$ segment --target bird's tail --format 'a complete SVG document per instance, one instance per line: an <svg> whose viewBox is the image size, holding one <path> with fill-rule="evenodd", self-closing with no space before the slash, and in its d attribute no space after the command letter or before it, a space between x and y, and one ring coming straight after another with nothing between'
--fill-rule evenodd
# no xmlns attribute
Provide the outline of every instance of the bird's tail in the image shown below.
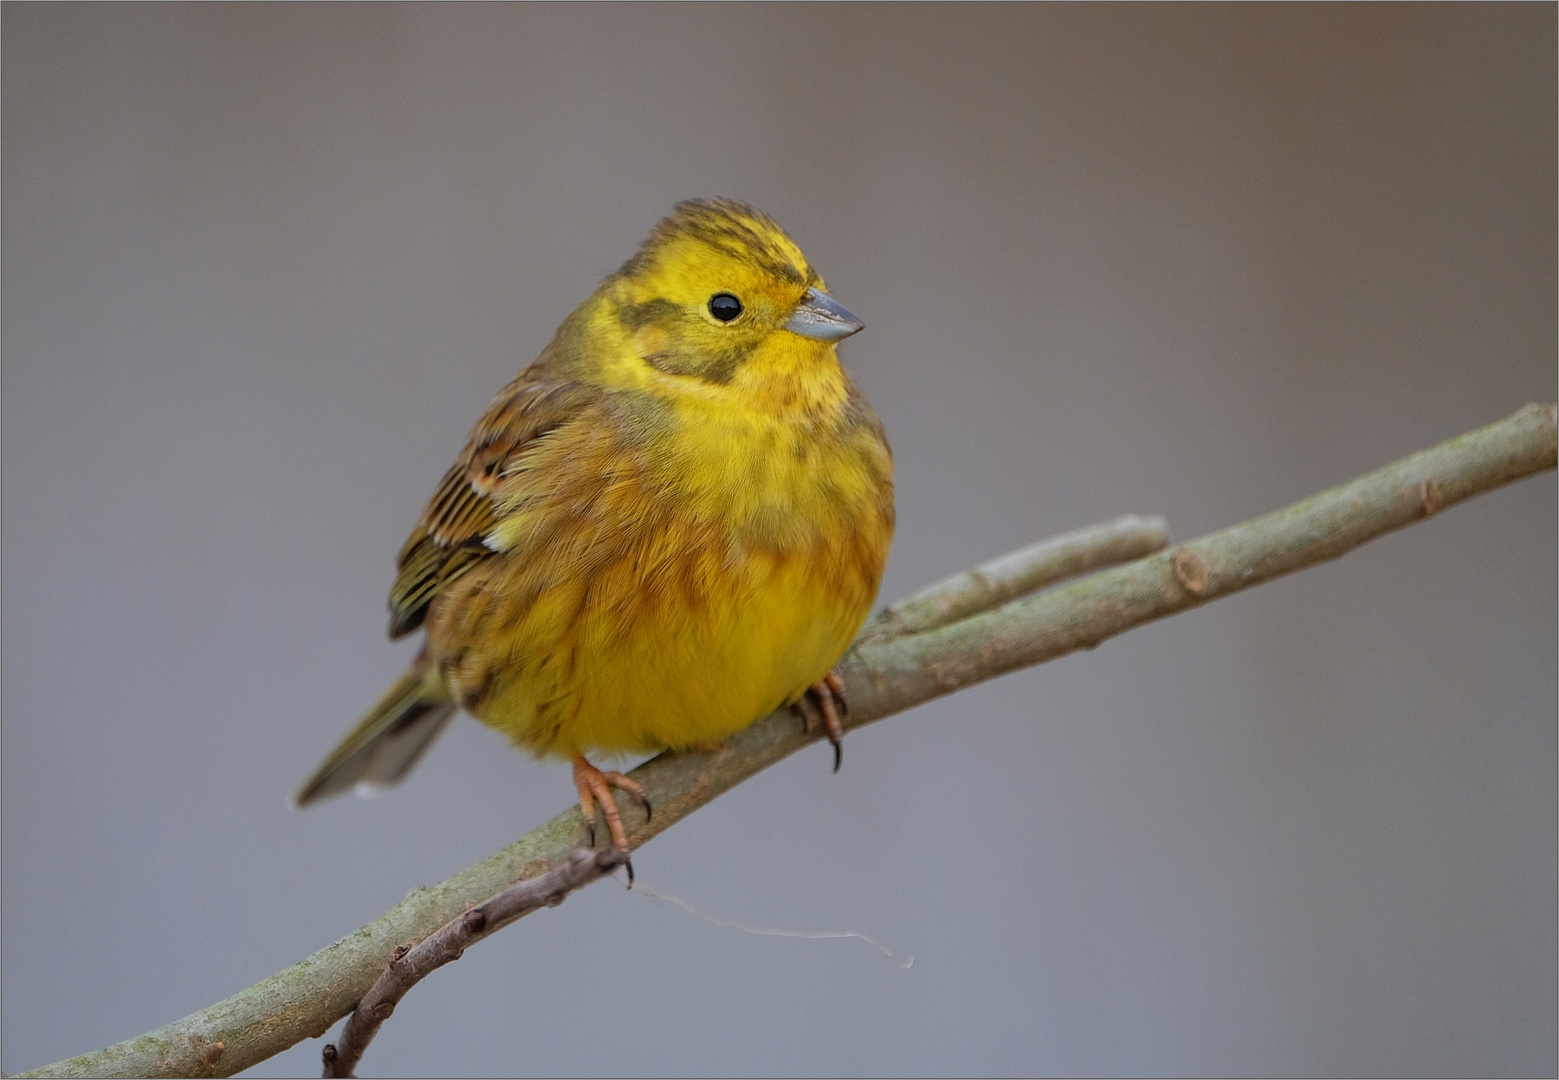
<svg viewBox="0 0 1559 1080"><path fill-rule="evenodd" d="M397 783L415 764L458 709L437 677L422 656L390 689L324 761L294 797L299 808L355 787L381 788Z"/></svg>

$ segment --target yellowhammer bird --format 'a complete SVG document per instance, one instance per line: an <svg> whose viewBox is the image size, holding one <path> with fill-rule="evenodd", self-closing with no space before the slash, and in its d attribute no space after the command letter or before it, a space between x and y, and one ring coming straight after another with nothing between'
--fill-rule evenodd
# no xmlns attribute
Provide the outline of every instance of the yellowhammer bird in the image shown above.
<svg viewBox="0 0 1559 1080"><path fill-rule="evenodd" d="M579 800L588 825L599 803L615 847L629 849L612 787L649 803L635 781L591 766L584 754L626 754L717 744L770 711L813 695L838 756L840 687L830 672L868 613L877 592L894 527L891 453L880 422L837 358L836 344L863 325L833 299L798 247L772 219L747 205L721 199L680 203L633 256L565 320L539 358L496 396L405 543L390 600L392 638L426 627L426 646L412 666L315 772L296 797L301 806L359 784L386 785L401 779L460 706L533 754L572 759Z"/></svg>

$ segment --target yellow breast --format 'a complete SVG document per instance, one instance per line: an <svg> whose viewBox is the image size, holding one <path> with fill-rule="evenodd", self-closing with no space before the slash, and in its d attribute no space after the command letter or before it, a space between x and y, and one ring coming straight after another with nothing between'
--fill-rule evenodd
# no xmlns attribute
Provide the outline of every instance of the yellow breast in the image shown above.
<svg viewBox="0 0 1559 1080"><path fill-rule="evenodd" d="M505 479L494 545L503 552L451 585L429 613L429 648L453 696L475 715L538 756L641 752L719 742L819 682L848 645L876 597L893 530L891 456L875 417L836 363L828 370L751 386L649 386L615 395L582 421L539 440Z"/></svg>

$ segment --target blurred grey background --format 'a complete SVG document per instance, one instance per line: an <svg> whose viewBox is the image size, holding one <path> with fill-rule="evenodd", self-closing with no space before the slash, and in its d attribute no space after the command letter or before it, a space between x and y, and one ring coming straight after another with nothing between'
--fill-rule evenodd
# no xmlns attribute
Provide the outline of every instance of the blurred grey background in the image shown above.
<svg viewBox="0 0 1559 1080"><path fill-rule="evenodd" d="M1184 539L1264 512L1556 394L1555 6L110 6L10 4L3 22L3 1065L11 1073L141 1033L260 980L508 842L571 802L568 768L531 762L475 722L461 720L399 791L295 813L286 798L416 647L383 640L384 604L399 544L491 395L679 198L720 193L754 202L783 222L868 330L841 350L886 422L898 454L900 529L883 600L1026 542L1130 511L1164 513ZM862 943L746 937L606 883L506 932L414 990L367 1055L364 1074L1548 1074L1556 1062L1556 506L1552 473L1484 497L1331 563L852 734L841 776L816 746L746 784L641 851L641 878L711 913L763 926L863 931L916 961L904 972ZM318 1074L317 1040L262 1065L255 1075Z"/></svg>

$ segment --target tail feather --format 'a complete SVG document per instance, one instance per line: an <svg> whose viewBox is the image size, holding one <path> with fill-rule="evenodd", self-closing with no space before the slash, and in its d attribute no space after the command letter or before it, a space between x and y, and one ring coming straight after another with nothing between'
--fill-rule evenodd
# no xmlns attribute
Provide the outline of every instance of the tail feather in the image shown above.
<svg viewBox="0 0 1559 1080"><path fill-rule="evenodd" d="M441 688L429 681L424 663L417 663L401 677L316 770L295 796L295 804L300 808L358 786L382 787L395 784L408 773L458 709Z"/></svg>

